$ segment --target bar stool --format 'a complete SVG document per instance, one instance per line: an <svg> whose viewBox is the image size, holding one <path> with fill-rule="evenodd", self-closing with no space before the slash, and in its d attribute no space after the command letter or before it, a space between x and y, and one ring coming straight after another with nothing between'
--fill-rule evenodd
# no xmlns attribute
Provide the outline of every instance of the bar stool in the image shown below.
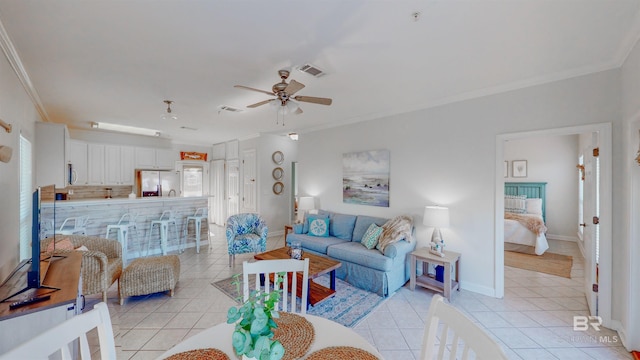
<svg viewBox="0 0 640 360"><path fill-rule="evenodd" d="M158 225L159 232L160 238L162 255L167 255L167 245L168 237L169 225L173 224L175 233L176 240L180 241L179 236L175 214L173 210L164 210L161 216L158 220L152 220L151 225L149 231L147 235L147 254L148 256L151 240L150 242L151 237L154 227L154 225Z"/></svg>
<svg viewBox="0 0 640 360"><path fill-rule="evenodd" d="M86 235L86 229L89 218L88 214L83 216L66 218L58 229L56 229L52 222L46 223L45 228L43 231L43 237L48 237L57 234L67 235L78 234Z"/></svg>
<svg viewBox="0 0 640 360"><path fill-rule="evenodd" d="M117 224L113 224L107 225L107 228L105 238L109 238L110 233L114 230L116 230L117 240L121 243L122 247L122 253L123 263L126 263L127 259L128 249L128 234L130 229L135 230L137 239L138 235L138 231L136 222L138 215L137 213L124 213L121 217Z"/></svg>
<svg viewBox="0 0 640 360"><path fill-rule="evenodd" d="M184 227L184 240L185 244L190 239L195 239L196 243L196 252L199 253L200 249L200 244L202 224L204 222L207 226L207 239L210 252L212 250L211 246L209 230L208 219L208 212L207 208L197 208L193 216L187 216ZM189 235L189 229L188 231L190 221L193 221L194 225L195 234L191 237Z"/></svg>

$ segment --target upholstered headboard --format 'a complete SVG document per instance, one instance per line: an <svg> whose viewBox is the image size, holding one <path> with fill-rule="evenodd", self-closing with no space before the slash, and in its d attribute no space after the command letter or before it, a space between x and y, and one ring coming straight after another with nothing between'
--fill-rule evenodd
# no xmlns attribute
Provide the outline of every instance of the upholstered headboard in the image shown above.
<svg viewBox="0 0 640 360"><path fill-rule="evenodd" d="M546 222L546 182L505 182L505 186L504 195L526 195L527 198L540 198L542 201L542 216L544 221Z"/></svg>

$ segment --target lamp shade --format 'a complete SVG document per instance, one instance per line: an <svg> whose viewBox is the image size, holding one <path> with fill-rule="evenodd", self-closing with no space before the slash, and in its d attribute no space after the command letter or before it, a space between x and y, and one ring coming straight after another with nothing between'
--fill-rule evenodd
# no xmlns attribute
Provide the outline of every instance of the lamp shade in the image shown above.
<svg viewBox="0 0 640 360"><path fill-rule="evenodd" d="M426 206L424 212L423 220L423 224L428 227L440 228L444 228L449 227L449 210L447 207L435 206Z"/></svg>
<svg viewBox="0 0 640 360"><path fill-rule="evenodd" d="M315 202L314 197L300 197L298 208L301 210L310 210L315 209Z"/></svg>

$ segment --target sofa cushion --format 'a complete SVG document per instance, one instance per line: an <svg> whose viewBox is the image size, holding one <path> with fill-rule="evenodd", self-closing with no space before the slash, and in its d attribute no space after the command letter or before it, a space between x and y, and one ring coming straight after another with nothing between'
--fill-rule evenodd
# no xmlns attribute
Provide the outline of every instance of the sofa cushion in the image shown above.
<svg viewBox="0 0 640 360"><path fill-rule="evenodd" d="M352 241L330 246L327 250L327 255L336 260L352 263L382 271L391 271L394 259L384 255L375 249L369 250L359 242Z"/></svg>
<svg viewBox="0 0 640 360"><path fill-rule="evenodd" d="M309 232L309 225L313 220L318 219L328 219L330 215L326 214L306 214L304 220L303 233L306 234Z"/></svg>
<svg viewBox="0 0 640 360"><path fill-rule="evenodd" d="M376 245L378 243L378 239L384 228L378 226L374 223L372 223L366 232L363 236L361 242L367 249L373 249Z"/></svg>
<svg viewBox="0 0 640 360"><path fill-rule="evenodd" d="M388 219L383 218L359 215L356 220L351 241L360 243L364 234L372 223L374 223L379 226L384 225Z"/></svg>
<svg viewBox="0 0 640 360"><path fill-rule="evenodd" d="M312 236L321 237L329 237L329 225L330 221L327 217L322 219L314 219L310 221L308 234Z"/></svg>
<svg viewBox="0 0 640 360"><path fill-rule="evenodd" d="M357 216L353 215L334 213L331 217L330 231L330 235L344 240L351 241L354 228Z"/></svg>
<svg viewBox="0 0 640 360"><path fill-rule="evenodd" d="M310 250L322 254L327 254L327 248L334 245L339 244L346 242L345 240L340 239L333 237L319 237L311 236L307 234L291 234L291 233L287 235L286 240L287 244L289 244L293 241L299 241L301 245L304 250Z"/></svg>

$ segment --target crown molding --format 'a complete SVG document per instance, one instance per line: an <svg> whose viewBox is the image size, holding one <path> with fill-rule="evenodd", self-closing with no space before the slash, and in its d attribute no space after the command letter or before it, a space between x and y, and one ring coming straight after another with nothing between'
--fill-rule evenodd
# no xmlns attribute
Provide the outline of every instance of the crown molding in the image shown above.
<svg viewBox="0 0 640 360"><path fill-rule="evenodd" d="M47 122L50 121L49 117L31 80L4 26L0 20L0 45L7 59L31 100L42 120Z"/></svg>

